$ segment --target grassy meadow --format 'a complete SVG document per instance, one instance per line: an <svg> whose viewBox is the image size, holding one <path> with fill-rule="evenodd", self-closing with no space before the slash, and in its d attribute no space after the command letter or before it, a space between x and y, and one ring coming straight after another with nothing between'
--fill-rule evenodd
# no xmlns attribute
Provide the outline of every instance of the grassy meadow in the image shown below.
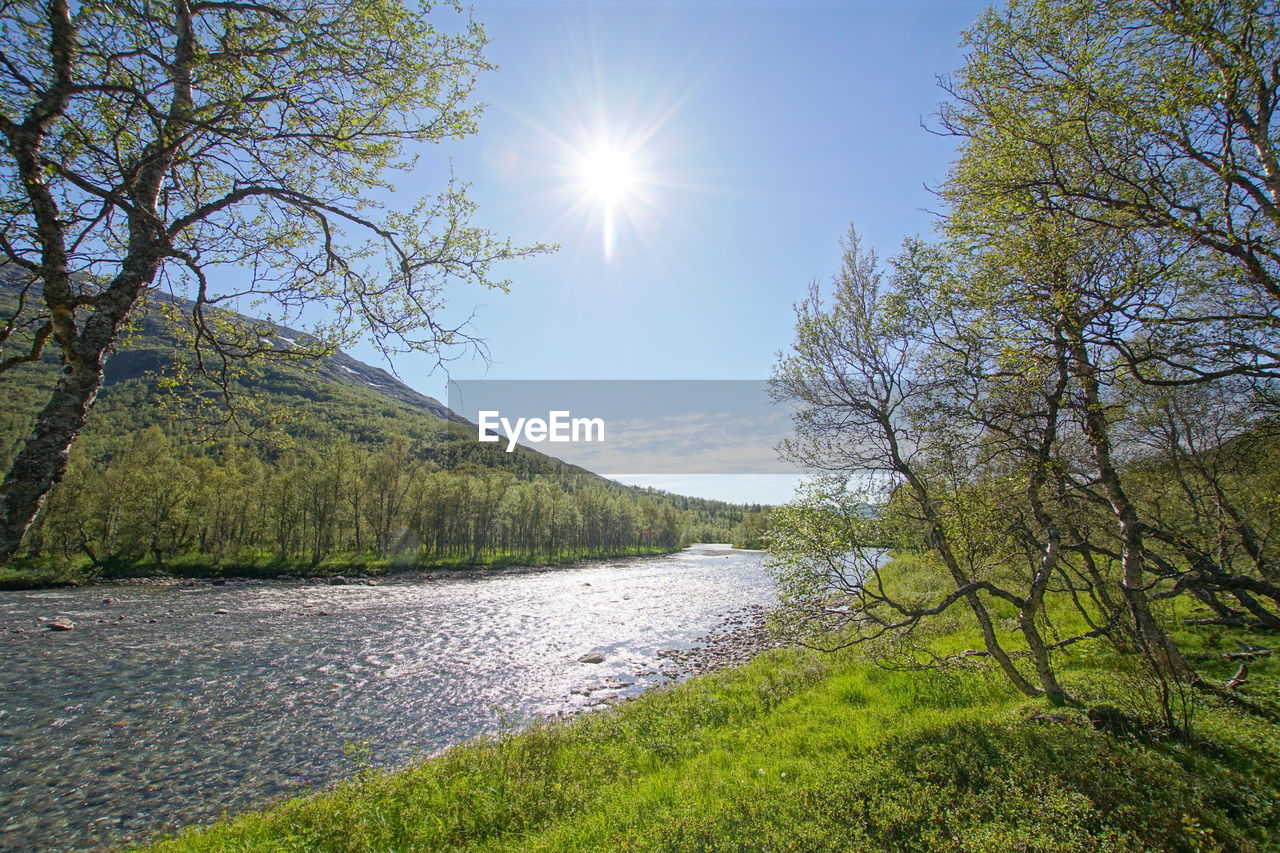
<svg viewBox="0 0 1280 853"><path fill-rule="evenodd" d="M1076 703L1053 709L1018 694L979 659L949 670L905 670L874 665L860 647L832 653L797 648L771 652L744 666L658 689L616 707L470 742L398 772L361 769L337 788L156 842L148 851L805 851L1258 851L1280 849L1280 695L1274 658L1258 658L1242 691L1253 709L1229 706L1207 693L1186 694L1190 734L1172 735L1155 728L1150 682L1138 667L1102 640L1075 644L1061 653L1060 667ZM1226 681L1236 666L1221 656L1240 639L1266 646L1267 638L1218 629L1187 628L1177 636L1205 677ZM930 641L939 652L978 646L976 632L958 622L939 626ZM1099 729L1089 721L1088 709L1111 708L1112 725ZM905 559L897 564L904 582L923 578L920 569Z"/></svg>

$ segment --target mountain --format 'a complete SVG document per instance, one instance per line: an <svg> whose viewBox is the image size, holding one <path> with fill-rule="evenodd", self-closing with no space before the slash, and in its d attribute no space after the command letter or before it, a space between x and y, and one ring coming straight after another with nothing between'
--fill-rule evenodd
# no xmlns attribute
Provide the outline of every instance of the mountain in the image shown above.
<svg viewBox="0 0 1280 853"><path fill-rule="evenodd" d="M384 369L361 362L339 349L305 371L317 380L364 386L382 396L398 401L442 419L465 424L470 424L435 398L417 392ZM141 316L139 333L133 342L114 356L108 364L104 377L106 386L160 372L173 354L174 341L165 328L165 318L152 311ZM284 326L272 324L273 335L269 341L276 349L285 350L313 340L308 334ZM180 310L190 311L190 301L156 291L148 297L153 305L158 302L176 305ZM226 312L244 322L256 322L242 315Z"/></svg>
<svg viewBox="0 0 1280 853"><path fill-rule="evenodd" d="M228 422L228 409L210 388L167 389L168 366L185 355L162 312L143 312L107 366L103 388L75 447L67 476L54 490L28 540L23 565L54 566L72 580L115 574L382 571L393 565L529 564L670 550L692 541L731 541L740 522L759 509L623 485L523 446L508 454L500 444L477 442L476 426L389 374L340 352L308 365L271 359L234 383L243 408L239 422ZM0 373L0 465L5 467L25 438L59 371L56 353L49 350L41 361ZM300 345L304 333L278 325L269 331L272 345L282 349ZM0 319L12 313L19 293L12 281L0 281ZM20 566L14 576L0 578L0 586L33 582ZM12 353L26 344L19 330ZM156 294L152 305L170 298Z"/></svg>
<svg viewBox="0 0 1280 853"><path fill-rule="evenodd" d="M475 442L476 426L434 398L414 390L386 370L364 363L339 350L308 366L286 361L267 362L238 384L238 390L262 412L271 414L276 432L297 442L321 442L340 436L364 444L379 445L396 438L407 440L428 457L447 469L466 462L513 471L525 478L537 474L617 485L589 471L521 446L509 455L495 445ZM192 395L162 389L161 379L178 353L178 345L162 313L144 308L127 338L106 364L103 387L81 441L95 449L117 436L155 425L170 434L195 441L211 438L245 444L246 439L228 425L216 431L184 419L180 404ZM49 346L40 364L22 365L0 376L0 398L6 402L0 417L0 464L7 463L33 422L48 389L56 379L57 361L56 349ZM19 286L15 276L0 267L0 317L7 317L16 305ZM273 324L272 345L282 350L309 340L307 333ZM168 303L189 311L191 303L155 290L149 297L150 304ZM257 437L270 445L270 430ZM18 352L25 343L20 339L11 351ZM233 315L243 322L257 322L241 315ZM213 411L214 420L226 411Z"/></svg>

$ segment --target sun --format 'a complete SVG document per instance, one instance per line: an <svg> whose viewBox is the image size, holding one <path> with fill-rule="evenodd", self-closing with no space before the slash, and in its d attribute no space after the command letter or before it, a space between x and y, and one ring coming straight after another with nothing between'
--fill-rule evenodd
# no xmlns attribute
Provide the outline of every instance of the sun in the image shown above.
<svg viewBox="0 0 1280 853"><path fill-rule="evenodd" d="M641 201L646 183L643 171L637 160L637 148L597 141L595 144L577 151L574 167L583 201L598 208L601 218L603 249L606 260L612 259L617 239L619 218L625 219L633 213L632 208Z"/></svg>
<svg viewBox="0 0 1280 853"><path fill-rule="evenodd" d="M579 169L582 185L587 195L606 206L616 205L624 201L635 191L638 181L637 170L628 151L612 147L601 147L583 154Z"/></svg>
<svg viewBox="0 0 1280 853"><path fill-rule="evenodd" d="M567 227L584 237L595 231L600 235L604 261L621 261L624 251L664 252L657 235L681 212L679 205L686 193L703 191L710 187L697 165L705 144L680 132L682 117L700 80L644 74L615 76L613 63L601 66L599 48L587 34L582 43L572 45L572 72L558 78L563 84L528 104L508 104L507 139L495 137L483 156L505 182L528 181L530 210L549 218L542 226L559 234Z"/></svg>

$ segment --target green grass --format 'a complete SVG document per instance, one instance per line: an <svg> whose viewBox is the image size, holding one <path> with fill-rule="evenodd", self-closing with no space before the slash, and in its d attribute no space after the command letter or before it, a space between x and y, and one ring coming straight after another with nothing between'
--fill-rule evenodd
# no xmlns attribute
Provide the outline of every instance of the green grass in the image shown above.
<svg viewBox="0 0 1280 853"><path fill-rule="evenodd" d="M270 556L218 560L204 555L180 555L158 565L150 558L109 563L103 566L92 566L86 559L70 564L48 558L22 558L0 567L0 590L35 589L56 586L75 586L128 578L277 578L283 576L326 578L341 575L356 577L377 577L404 570L459 570L554 566L586 561L670 554L679 549L650 546L634 546L603 554L597 551L569 549L554 555L531 555L513 552L488 553L478 559L467 556L433 558L381 559L370 556L337 556L315 563L304 560L283 560Z"/></svg>
<svg viewBox="0 0 1280 853"><path fill-rule="evenodd" d="M80 566L69 565L50 559L21 558L6 565L0 565L0 590L31 589L60 586L77 586L92 581L92 574Z"/></svg>
<svg viewBox="0 0 1280 853"><path fill-rule="evenodd" d="M852 651L829 655L801 650L773 651L746 666L654 691L619 707L461 745L436 758L396 772L365 772L329 791L156 843L152 851L863 851L985 851L1280 850L1280 726L1200 698L1192 738L1119 737L1088 726L1082 705L1103 702L1143 714L1142 682L1121 675L1128 667L1099 643L1063 658L1064 679L1084 703L1062 712L1069 722L1029 722L1039 705L1013 693L990 671L909 672L881 670ZM1223 640L1207 633L1183 638L1208 675L1225 678L1233 668L1216 653ZM1278 707L1276 662L1262 659L1247 686L1255 702Z"/></svg>

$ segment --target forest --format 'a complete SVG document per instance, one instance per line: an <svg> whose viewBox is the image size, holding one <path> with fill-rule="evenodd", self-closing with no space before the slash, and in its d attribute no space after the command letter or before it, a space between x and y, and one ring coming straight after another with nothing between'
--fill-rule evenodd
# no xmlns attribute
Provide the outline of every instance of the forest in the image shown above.
<svg viewBox="0 0 1280 853"><path fill-rule="evenodd" d="M160 572L171 562L236 567L295 562L312 567L333 560L403 565L480 565L504 559L528 563L673 550L702 533L716 531L714 515L677 510L670 501L595 484L569 488L551 479L522 480L510 471L467 468L446 471L416 457L400 442L373 452L348 442L288 451L270 462L231 448L214 455L183 454L158 427L147 428L110 459L72 469L46 507L33 547L67 561L84 556L94 567L144 565Z"/></svg>
<svg viewBox="0 0 1280 853"><path fill-rule="evenodd" d="M394 567L544 564L583 558L669 552L693 541L735 541L748 535L743 519L758 528L763 510L625 486L522 447L512 454L474 440L474 426L440 417L441 407L385 376L386 385L372 388L331 363L273 364L237 378L234 412L204 385L174 387L170 380L181 351L161 312L153 311L140 322L128 346L117 356L92 421L76 446L67 475L53 492L6 583L158 573L185 575L378 572ZM30 429L39 398L57 371L55 359L0 378L9 407L0 418L0 462L8 462ZM0 293L12 303L13 287Z"/></svg>

